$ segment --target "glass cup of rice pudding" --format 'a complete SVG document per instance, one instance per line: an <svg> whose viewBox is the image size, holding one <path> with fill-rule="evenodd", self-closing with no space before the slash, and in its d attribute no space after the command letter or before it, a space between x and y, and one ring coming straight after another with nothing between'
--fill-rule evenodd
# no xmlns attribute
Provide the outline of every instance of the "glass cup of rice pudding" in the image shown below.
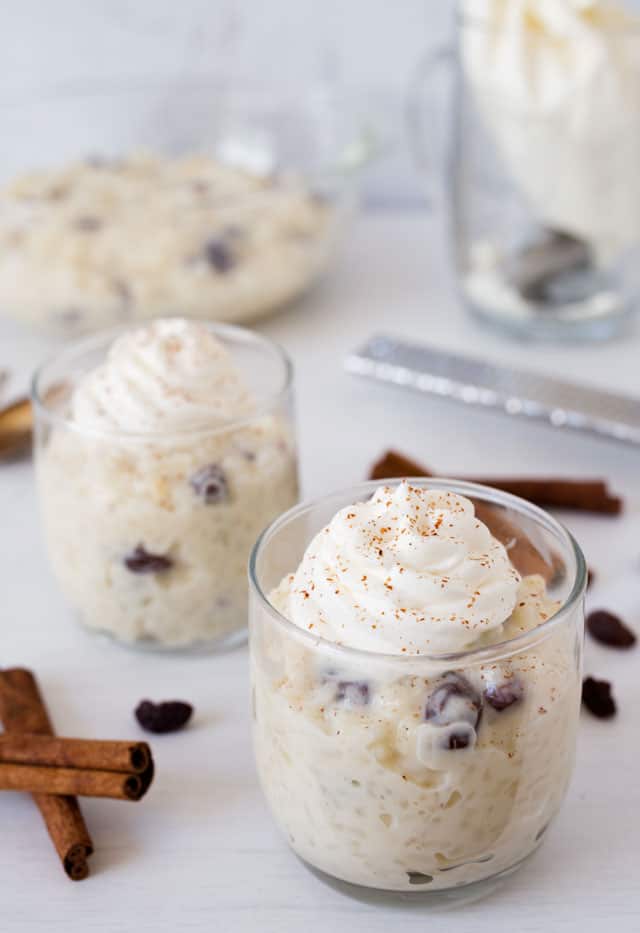
<svg viewBox="0 0 640 933"><path fill-rule="evenodd" d="M271 341L241 328L175 319L159 319L146 326L94 336L67 347L41 367L34 378L32 398L35 415L37 480L47 546L55 576L74 613L84 626L131 645L156 649L207 649L227 647L245 637L247 620L246 566L252 545L263 527L298 500L297 462L292 413L292 368L285 354Z"/></svg>
<svg viewBox="0 0 640 933"><path fill-rule="evenodd" d="M291 510L268 527L255 546L250 563L250 636L254 745L260 779L271 811L296 854L316 872L354 892L379 891L427 894L435 902L479 895L520 865L539 845L563 801L573 768L579 710L586 573L583 554L566 530L544 511L516 497L478 485L443 479L412 480L363 484Z"/></svg>

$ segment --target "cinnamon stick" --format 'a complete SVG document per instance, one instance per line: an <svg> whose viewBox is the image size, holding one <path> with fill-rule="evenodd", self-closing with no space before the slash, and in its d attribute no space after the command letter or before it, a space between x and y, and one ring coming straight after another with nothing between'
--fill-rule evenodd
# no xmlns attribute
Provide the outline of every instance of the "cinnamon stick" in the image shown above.
<svg viewBox="0 0 640 933"><path fill-rule="evenodd" d="M31 447L33 420L31 404L28 399L21 399L0 410L0 459L13 459L25 454Z"/></svg>
<svg viewBox="0 0 640 933"><path fill-rule="evenodd" d="M93 845L76 798L72 796L36 793L33 798L40 811L53 843L69 878L78 881L87 878L89 871L87 858L93 853ZM53 729L34 677L28 670L18 668L0 671L0 717L7 733L26 732L53 736Z"/></svg>
<svg viewBox="0 0 640 933"><path fill-rule="evenodd" d="M480 478L472 481L494 488L500 489L543 507L552 508L559 508L613 515L620 514L623 506L621 498L610 494L605 482L601 480L569 480L558 478L541 479L521 478Z"/></svg>
<svg viewBox="0 0 640 933"><path fill-rule="evenodd" d="M22 791L37 794L75 795L137 801L144 795L150 783L141 775L121 772L51 766L7 763L0 763L0 790Z"/></svg>
<svg viewBox="0 0 640 933"><path fill-rule="evenodd" d="M28 398L21 398L5 407L0 409L0 460L13 460L25 455L31 451L34 422L33 406ZM70 392L70 384L65 382L57 382L47 388L43 395L43 404L49 408L60 408L69 396ZM0 389L3 383L2 373L0 373Z"/></svg>
<svg viewBox="0 0 640 933"><path fill-rule="evenodd" d="M146 742L109 741L86 739L64 738L24 733L0 734L0 764L5 763L52 766L62 768L72 768L141 774L148 770L151 761L151 750Z"/></svg>
<svg viewBox="0 0 640 933"><path fill-rule="evenodd" d="M542 507L560 508L604 514L617 515L622 511L623 504L621 499L611 494L605 482L598 479L570 480L557 478L474 478L468 480L516 495ZM383 479L414 476L419 477L435 475L425 467L394 451L389 451L371 468L370 479Z"/></svg>
<svg viewBox="0 0 640 933"><path fill-rule="evenodd" d="M473 500L477 518L487 526L493 536L505 546L511 562L515 568L523 577L535 574L542 576L547 584L562 570L562 562L556 555L550 554L548 560L515 525L509 521L498 507L493 506L489 503Z"/></svg>

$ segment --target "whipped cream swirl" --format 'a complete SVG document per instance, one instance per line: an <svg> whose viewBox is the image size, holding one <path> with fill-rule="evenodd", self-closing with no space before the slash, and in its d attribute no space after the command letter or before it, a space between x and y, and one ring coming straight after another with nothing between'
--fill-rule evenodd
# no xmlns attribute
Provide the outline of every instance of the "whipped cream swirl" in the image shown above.
<svg viewBox="0 0 640 933"><path fill-rule="evenodd" d="M380 487L371 499L342 509L311 542L296 573L284 579L272 598L278 609L297 626L335 642L358 649L393 654L416 654L454 652L468 647L488 631L501 627L514 610L520 577L510 561L505 548L475 516L473 504L464 497L442 490L411 486L406 480L395 487Z"/></svg>
<svg viewBox="0 0 640 933"><path fill-rule="evenodd" d="M180 319L160 319L148 326L125 334L113 343L104 362L78 382L72 400L72 418L84 429L119 430L130 433L167 432L220 426L226 422L251 415L254 403L226 348L205 326Z"/></svg>

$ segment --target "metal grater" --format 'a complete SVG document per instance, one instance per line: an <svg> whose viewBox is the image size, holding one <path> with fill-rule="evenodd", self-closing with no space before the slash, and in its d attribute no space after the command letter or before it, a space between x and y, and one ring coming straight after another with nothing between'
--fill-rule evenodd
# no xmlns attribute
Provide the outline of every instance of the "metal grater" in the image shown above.
<svg viewBox="0 0 640 933"><path fill-rule="evenodd" d="M349 372L470 404L498 410L510 415L524 416L547 422L553 426L579 430L640 446L640 400L569 383L553 378L456 355L427 346L404 342L381 334L370 339L363 348L349 355L344 364Z"/></svg>

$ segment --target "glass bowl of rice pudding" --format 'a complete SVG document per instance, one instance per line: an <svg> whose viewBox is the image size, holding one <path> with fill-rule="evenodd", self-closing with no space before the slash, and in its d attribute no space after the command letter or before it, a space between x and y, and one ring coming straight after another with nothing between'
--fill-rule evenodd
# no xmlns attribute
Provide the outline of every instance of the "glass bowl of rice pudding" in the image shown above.
<svg viewBox="0 0 640 933"><path fill-rule="evenodd" d="M376 891L424 894L435 901L477 896L519 866L538 847L563 800L573 769L580 696L586 570L582 553L566 529L542 510L513 496L471 483L431 479L364 484L294 508L274 522L258 540L250 562L250 634L254 747L261 784L274 818L296 854L323 878L364 896Z"/></svg>
<svg viewBox="0 0 640 933"><path fill-rule="evenodd" d="M201 650L228 647L246 636L248 595L246 567L253 542L265 525L298 500L297 459L292 414L292 367L284 353L272 342L243 328L164 318L144 327L98 335L69 346L41 367L34 379L36 474L47 547L54 574L77 619L87 628L140 648Z"/></svg>
<svg viewBox="0 0 640 933"><path fill-rule="evenodd" d="M66 338L179 313L184 317L238 324L257 319L295 302L329 270L357 209L362 171L376 148L356 107L339 88L317 86L282 88L262 76L259 82L239 80L236 74L217 79L184 76L176 80L124 80L88 83L79 89L57 87L46 94L32 92L3 96L0 109L0 312L35 330Z"/></svg>

